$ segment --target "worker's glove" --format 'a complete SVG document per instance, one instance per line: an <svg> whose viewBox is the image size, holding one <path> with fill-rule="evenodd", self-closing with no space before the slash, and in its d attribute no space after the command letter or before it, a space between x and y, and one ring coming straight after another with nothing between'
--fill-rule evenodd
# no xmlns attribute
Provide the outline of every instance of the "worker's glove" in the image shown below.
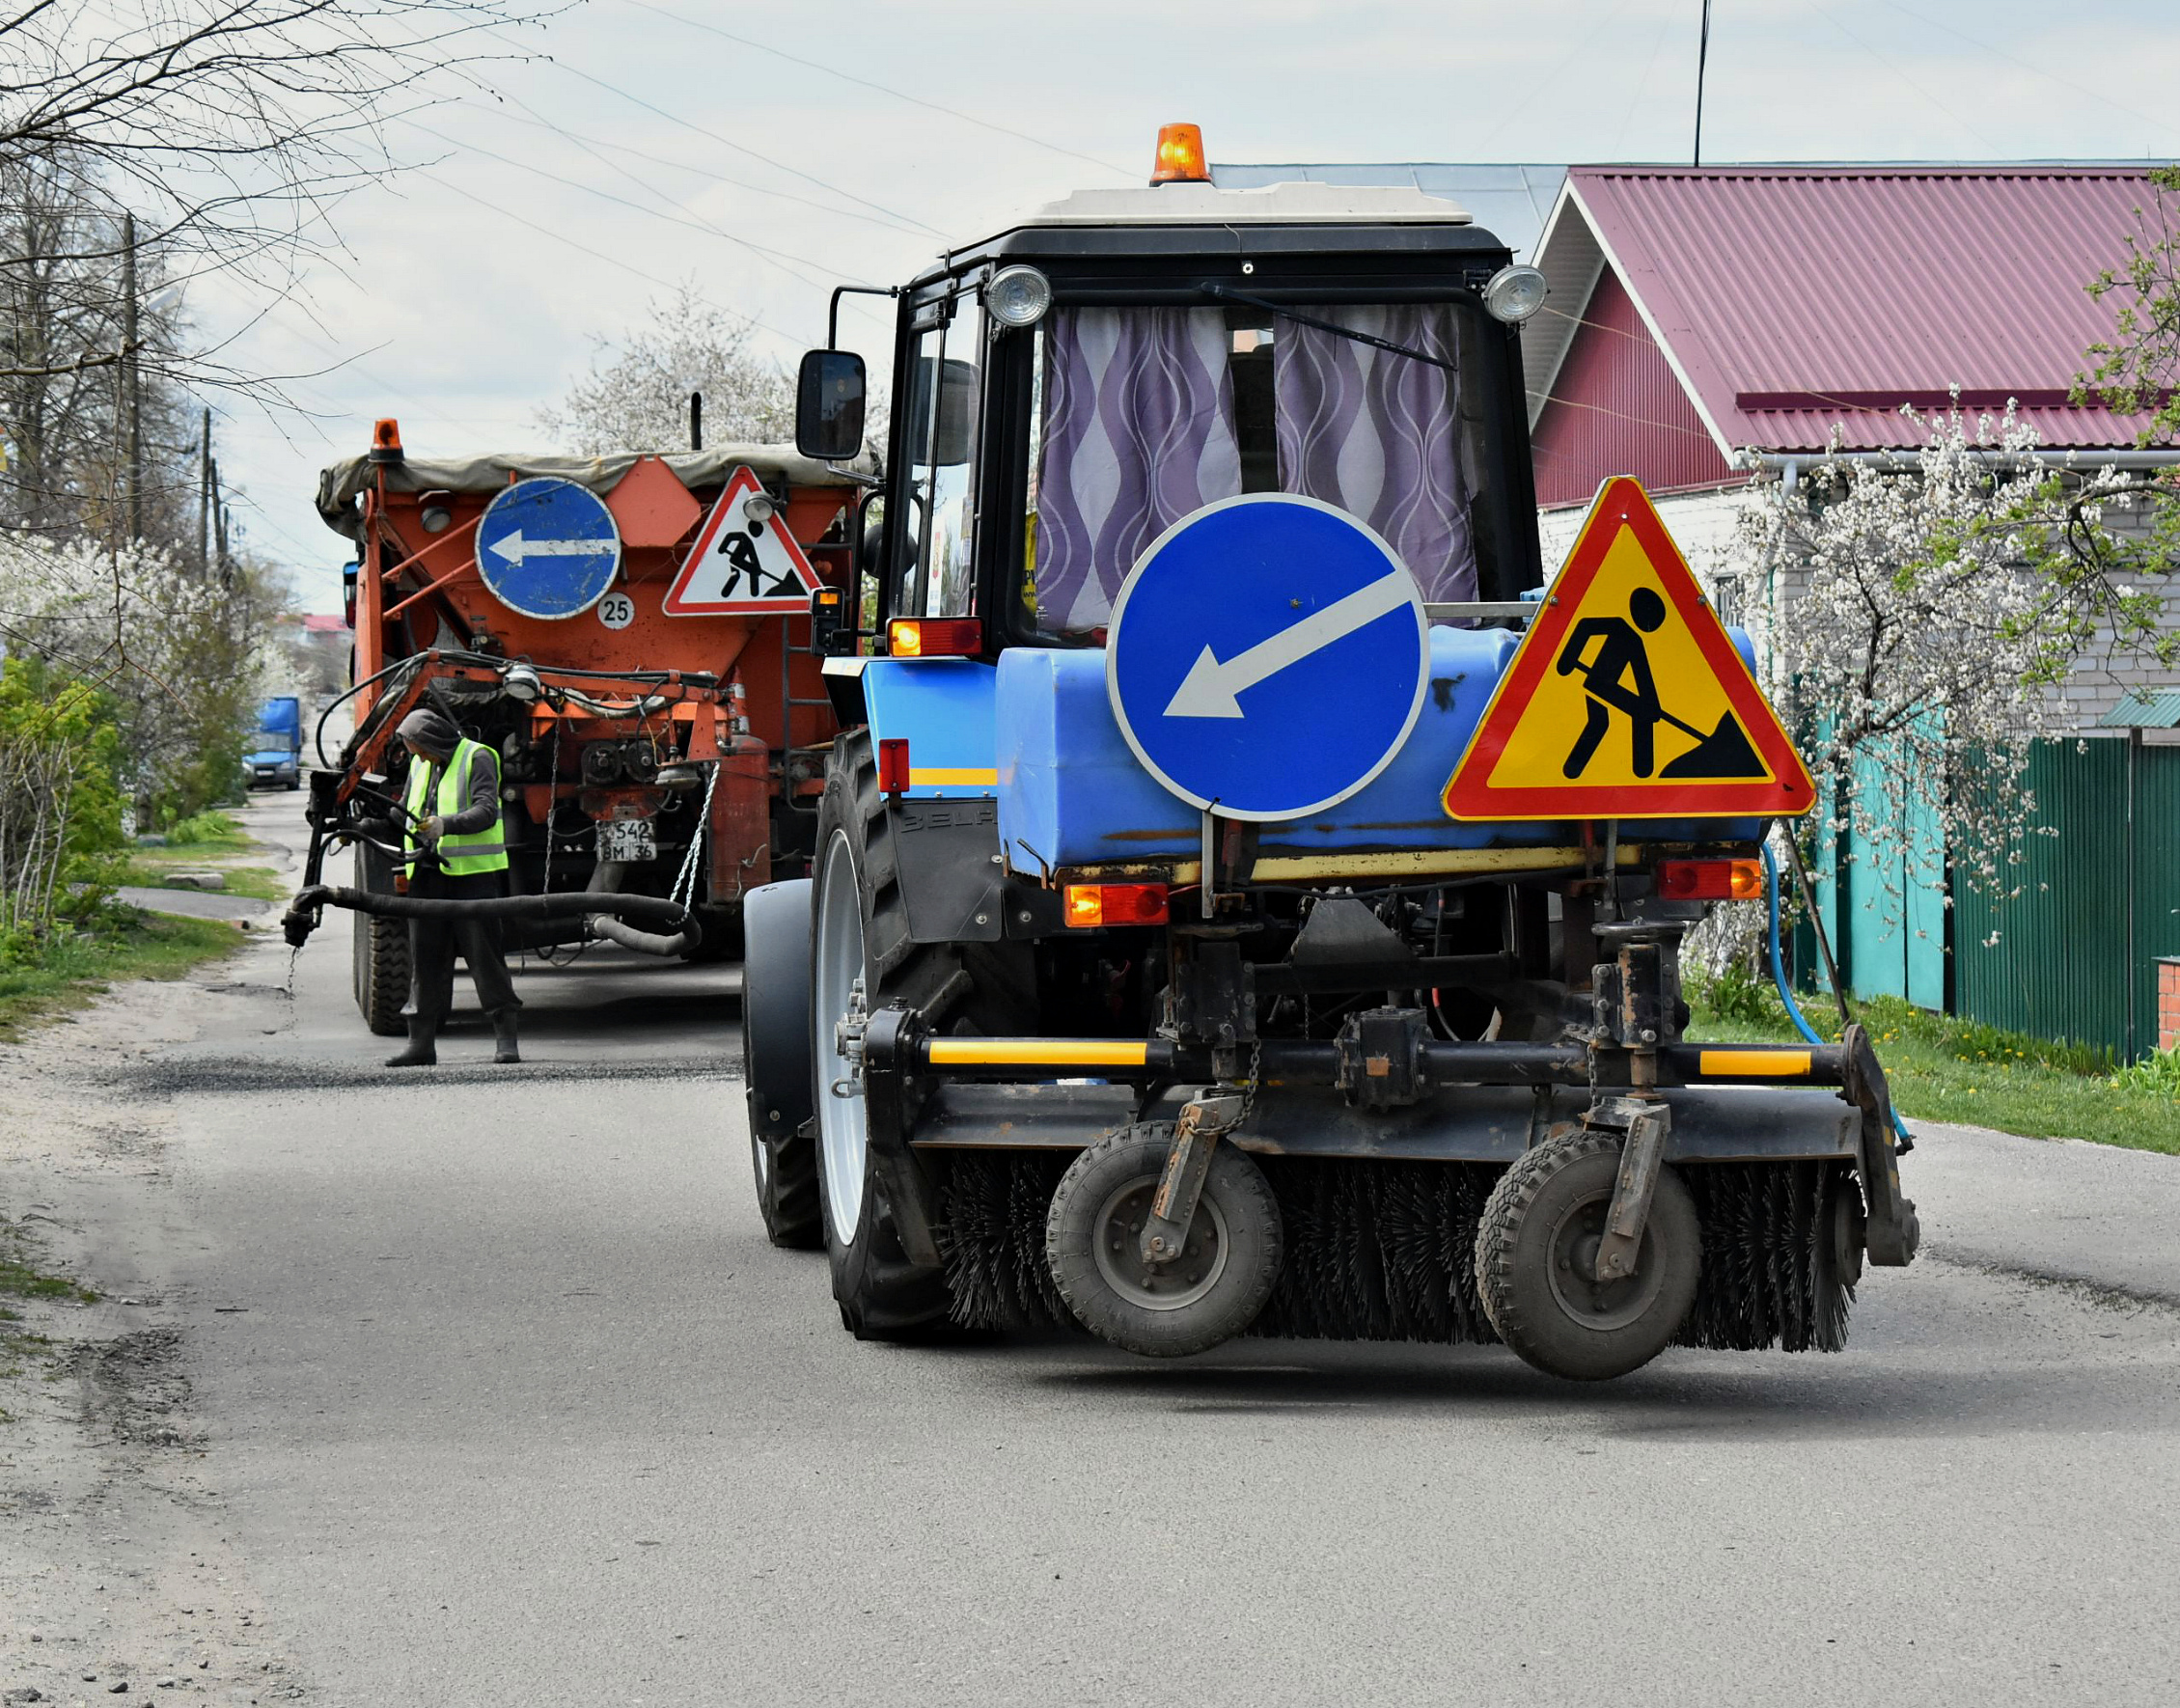
<svg viewBox="0 0 2180 1708"><path fill-rule="evenodd" d="M442 817L433 815L425 819L418 828L417 840L426 846L435 846L445 833L445 823Z"/></svg>

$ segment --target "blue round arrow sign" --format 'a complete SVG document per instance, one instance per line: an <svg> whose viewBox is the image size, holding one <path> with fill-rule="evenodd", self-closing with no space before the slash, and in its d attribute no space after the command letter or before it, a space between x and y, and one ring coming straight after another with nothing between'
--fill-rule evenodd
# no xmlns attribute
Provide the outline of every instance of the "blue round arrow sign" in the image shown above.
<svg viewBox="0 0 2180 1708"><path fill-rule="evenodd" d="M1316 500L1285 494L1253 494L1210 505L1176 523L1148 547L1122 587L1108 632L1107 683L1115 716L1137 758L1164 786L1190 804L1238 820L1283 821L1318 813L1363 788L1393 759L1414 726L1427 683L1427 619L1415 578L1382 538L1355 516Z"/></svg>
<svg viewBox="0 0 2180 1708"><path fill-rule="evenodd" d="M611 588L620 568L622 547L616 524L604 501L585 487L565 479L539 476L511 484L492 498L477 527L476 555L482 577L494 597L520 615L542 620L564 620L592 609Z"/></svg>

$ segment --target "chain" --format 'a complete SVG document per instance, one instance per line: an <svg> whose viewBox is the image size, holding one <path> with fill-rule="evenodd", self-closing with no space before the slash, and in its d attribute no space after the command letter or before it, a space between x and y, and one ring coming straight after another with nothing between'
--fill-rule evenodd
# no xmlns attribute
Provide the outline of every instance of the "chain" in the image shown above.
<svg viewBox="0 0 2180 1708"><path fill-rule="evenodd" d="M551 752L548 774L547 813L545 824L545 851L542 889L544 894L550 895L555 838L555 822L558 803L560 743L565 715L556 711L552 726Z"/></svg>
<svg viewBox="0 0 2180 1708"><path fill-rule="evenodd" d="M1238 1131L1251 1118L1261 1084L1261 1060L1262 1044L1260 1037L1253 1042L1248 1079L1244 1084L1240 1113L1228 1133Z"/></svg>
<svg viewBox="0 0 2180 1708"><path fill-rule="evenodd" d="M683 863L670 898L686 909L693 906L696 876L702 847L709 823L713 797L721 767L717 759L711 763L702 805Z"/></svg>

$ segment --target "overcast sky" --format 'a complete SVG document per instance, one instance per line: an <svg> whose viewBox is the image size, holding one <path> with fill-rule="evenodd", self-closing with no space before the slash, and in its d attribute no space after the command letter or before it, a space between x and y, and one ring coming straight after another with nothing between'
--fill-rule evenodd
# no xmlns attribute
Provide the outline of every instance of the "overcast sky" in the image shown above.
<svg viewBox="0 0 2180 1708"><path fill-rule="evenodd" d="M940 248L1078 186L1143 182L1161 122L1200 123L1214 161L1686 161L1691 142L1700 0L1384 0L1380 3L916 0L764 8L680 0L585 0L548 26L512 35L431 113L388 128L405 170L339 207L345 262L319 267L260 321L239 351L260 372L315 374L289 387L308 415L225 410L218 448L249 542L290 565L311 608L336 610L345 542L319 525L310 501L322 465L365 449L372 420L394 414L414 455L548 449L532 418L677 279L763 325L762 347L786 363L823 337L824 295L834 282L900 283ZM2166 0L1715 0L1705 97L1705 161L2180 157L2180 4ZM842 340L878 356L877 307L848 315ZM195 308L208 334L256 306L206 297Z"/></svg>

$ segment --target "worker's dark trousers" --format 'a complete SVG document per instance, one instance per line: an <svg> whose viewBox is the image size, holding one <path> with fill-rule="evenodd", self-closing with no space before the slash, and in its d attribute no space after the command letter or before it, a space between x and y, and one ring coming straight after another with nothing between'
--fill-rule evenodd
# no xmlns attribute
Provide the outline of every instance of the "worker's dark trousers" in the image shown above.
<svg viewBox="0 0 2180 1708"><path fill-rule="evenodd" d="M443 1025L452 1006L455 958L457 949L467 964L483 1008L492 1017L521 1006L511 980L503 948L503 925L498 920L470 919L455 920L412 919L408 922L412 976L411 994L405 1016ZM468 899L508 895L505 872L454 875L424 870L411 878L408 894L416 897Z"/></svg>

